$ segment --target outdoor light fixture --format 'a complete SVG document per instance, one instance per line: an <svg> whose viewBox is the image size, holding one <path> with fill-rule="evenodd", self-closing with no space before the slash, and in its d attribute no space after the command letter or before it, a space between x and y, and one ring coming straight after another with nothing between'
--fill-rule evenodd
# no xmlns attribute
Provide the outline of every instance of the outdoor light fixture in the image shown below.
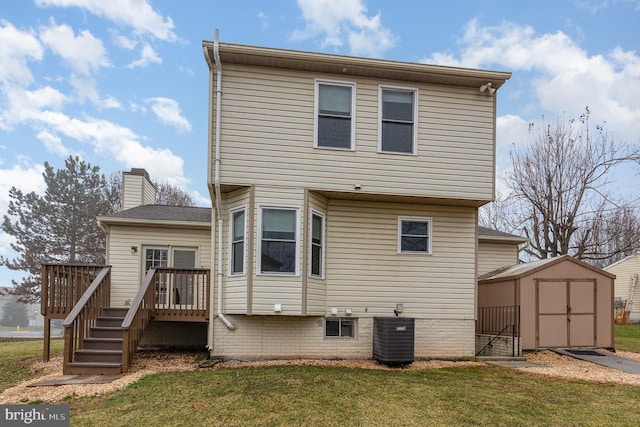
<svg viewBox="0 0 640 427"><path fill-rule="evenodd" d="M134 254L138 252L138 247L136 246L131 246L131 253Z"/></svg>
<svg viewBox="0 0 640 427"><path fill-rule="evenodd" d="M487 92L490 95L494 95L496 89L492 87L492 83L490 82L488 82L482 85L481 85L479 89L481 93Z"/></svg>

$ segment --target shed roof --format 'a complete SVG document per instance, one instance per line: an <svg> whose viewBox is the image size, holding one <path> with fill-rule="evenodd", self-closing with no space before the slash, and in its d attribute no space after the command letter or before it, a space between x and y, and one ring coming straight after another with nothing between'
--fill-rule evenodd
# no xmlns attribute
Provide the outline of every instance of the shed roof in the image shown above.
<svg viewBox="0 0 640 427"><path fill-rule="evenodd" d="M613 279L615 279L616 276L604 270L586 263L568 255L544 259L527 263L519 264L507 267L503 267L480 276L479 283L486 283L509 280L519 279L554 265L564 262L571 262Z"/></svg>

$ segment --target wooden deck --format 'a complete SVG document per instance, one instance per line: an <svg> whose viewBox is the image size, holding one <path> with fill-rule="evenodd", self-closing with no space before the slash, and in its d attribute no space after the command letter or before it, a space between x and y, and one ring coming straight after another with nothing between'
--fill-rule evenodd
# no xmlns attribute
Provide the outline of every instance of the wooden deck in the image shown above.
<svg viewBox="0 0 640 427"><path fill-rule="evenodd" d="M63 370L65 374L111 374L126 372L149 321L196 322L208 322L209 310L210 271L206 269L183 269L163 268L151 269L145 277L133 302L130 307L110 307L111 266L101 266L45 264L42 268L42 300L41 311L45 318L45 342L42 359L49 360L50 324L51 319L63 319L65 345Z"/></svg>

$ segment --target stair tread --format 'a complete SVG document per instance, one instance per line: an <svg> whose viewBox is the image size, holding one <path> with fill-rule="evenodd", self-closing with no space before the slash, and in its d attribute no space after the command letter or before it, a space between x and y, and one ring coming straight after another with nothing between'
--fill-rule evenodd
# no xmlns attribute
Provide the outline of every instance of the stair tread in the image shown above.
<svg viewBox="0 0 640 427"><path fill-rule="evenodd" d="M77 352L86 353L106 353L111 354L122 353L122 350L104 349L96 349L83 348L75 350L76 354Z"/></svg>
<svg viewBox="0 0 640 427"><path fill-rule="evenodd" d="M68 364L69 366L82 367L120 367L122 363L108 362L77 362L73 361L75 362L69 362Z"/></svg>
<svg viewBox="0 0 640 427"><path fill-rule="evenodd" d="M100 337L86 337L82 339L84 340L93 341L113 342L122 342L123 338Z"/></svg>

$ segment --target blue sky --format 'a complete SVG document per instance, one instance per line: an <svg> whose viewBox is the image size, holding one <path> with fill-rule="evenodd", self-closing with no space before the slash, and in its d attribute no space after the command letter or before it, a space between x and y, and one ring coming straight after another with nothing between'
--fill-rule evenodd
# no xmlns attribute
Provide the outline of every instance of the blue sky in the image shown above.
<svg viewBox="0 0 640 427"><path fill-rule="evenodd" d="M200 206L209 206L206 180L208 73L201 46L202 39L212 40L216 26L224 42L470 67L513 72L512 78L498 91L498 175L508 169L509 146L527 142L527 122L541 118L576 117L589 105L593 123L605 122L610 138L640 144L640 0L542 0L534 1L488 0L408 1L356 0L186 1L162 0L23 0L3 2L0 12L0 215L5 215L11 185L26 191L43 191L42 169L45 161L60 168L68 155L77 155L108 174L143 166L155 180L169 181L186 189ZM638 192L639 175L633 170L619 177L622 190ZM0 255L11 256L10 237L0 232ZM20 276L0 268L0 286Z"/></svg>

